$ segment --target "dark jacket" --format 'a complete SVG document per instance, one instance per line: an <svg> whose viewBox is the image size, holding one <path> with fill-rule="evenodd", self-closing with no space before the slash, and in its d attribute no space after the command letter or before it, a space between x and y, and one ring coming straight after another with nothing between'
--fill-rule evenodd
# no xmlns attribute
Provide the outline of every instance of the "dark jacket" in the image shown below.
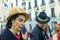
<svg viewBox="0 0 60 40"><path fill-rule="evenodd" d="M32 32L32 40L46 40L47 39L48 40L48 37L45 31L37 25L36 25Z"/></svg>
<svg viewBox="0 0 60 40"><path fill-rule="evenodd" d="M0 40L18 40L13 34L14 33L10 33L12 32L8 29L6 29L1 33L0 38ZM20 40L24 40L22 38Z"/></svg>

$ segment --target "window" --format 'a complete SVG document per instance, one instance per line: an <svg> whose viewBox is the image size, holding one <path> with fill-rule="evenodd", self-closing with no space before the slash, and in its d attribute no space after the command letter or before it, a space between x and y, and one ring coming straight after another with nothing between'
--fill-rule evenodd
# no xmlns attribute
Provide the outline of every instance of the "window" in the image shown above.
<svg viewBox="0 0 60 40"><path fill-rule="evenodd" d="M16 6L18 6L18 0L16 0Z"/></svg>
<svg viewBox="0 0 60 40"><path fill-rule="evenodd" d="M29 13L30 17L30 21L32 21L31 14L32 13Z"/></svg>
<svg viewBox="0 0 60 40"><path fill-rule="evenodd" d="M31 9L31 2L29 2L29 8L27 9Z"/></svg>
<svg viewBox="0 0 60 40"><path fill-rule="evenodd" d="M11 3L11 7L13 7L13 3Z"/></svg>
<svg viewBox="0 0 60 40"><path fill-rule="evenodd" d="M23 2L22 5L25 10L26 8L26 2Z"/></svg>
<svg viewBox="0 0 60 40"><path fill-rule="evenodd" d="M23 1L22 6L25 6L26 4L26 2L24 2Z"/></svg>
<svg viewBox="0 0 60 40"><path fill-rule="evenodd" d="M42 5L45 5L45 0L42 0Z"/></svg>
<svg viewBox="0 0 60 40"><path fill-rule="evenodd" d="M60 18L60 14L59 12L59 16Z"/></svg>
<svg viewBox="0 0 60 40"><path fill-rule="evenodd" d="M24 1L26 0L21 0Z"/></svg>
<svg viewBox="0 0 60 40"><path fill-rule="evenodd" d="M35 15L35 19L37 16L38 12L36 10Z"/></svg>
<svg viewBox="0 0 60 40"><path fill-rule="evenodd" d="M8 2L8 0L5 1Z"/></svg>
<svg viewBox="0 0 60 40"><path fill-rule="evenodd" d="M50 3L54 3L54 0L50 0Z"/></svg>
<svg viewBox="0 0 60 40"><path fill-rule="evenodd" d="M55 13L54 8L51 8L51 13L52 17L55 17Z"/></svg>
<svg viewBox="0 0 60 40"><path fill-rule="evenodd" d="M39 6L37 4L37 0L35 0L35 7Z"/></svg>

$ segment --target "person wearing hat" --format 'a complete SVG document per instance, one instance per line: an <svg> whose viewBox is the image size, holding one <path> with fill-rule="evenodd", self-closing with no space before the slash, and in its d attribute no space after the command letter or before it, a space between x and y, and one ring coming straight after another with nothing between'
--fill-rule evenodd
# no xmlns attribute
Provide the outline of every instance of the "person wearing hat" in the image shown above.
<svg viewBox="0 0 60 40"><path fill-rule="evenodd" d="M21 31L23 26L25 26L25 24L24 24L29 19L29 14L27 14L27 12L23 9L19 7L15 7L15 8L13 8L10 10L9 16L7 17L6 29L2 32L0 36L0 40L27 40L27 31L26 31L26 33L24 34ZM16 35L19 34L19 36ZM26 29L27 30L27 29Z"/></svg>
<svg viewBox="0 0 60 40"><path fill-rule="evenodd" d="M32 40L48 40L48 37L45 30L46 25L50 20L50 19L45 12L40 12L40 13L36 18L37 23L32 32Z"/></svg>

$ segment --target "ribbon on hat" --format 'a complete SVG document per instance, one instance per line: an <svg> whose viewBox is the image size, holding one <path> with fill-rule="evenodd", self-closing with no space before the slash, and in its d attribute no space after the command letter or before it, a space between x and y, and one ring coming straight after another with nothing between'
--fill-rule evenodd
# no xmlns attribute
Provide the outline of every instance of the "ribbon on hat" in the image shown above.
<svg viewBox="0 0 60 40"><path fill-rule="evenodd" d="M48 20L49 19L42 19L38 17L39 20L44 22Z"/></svg>

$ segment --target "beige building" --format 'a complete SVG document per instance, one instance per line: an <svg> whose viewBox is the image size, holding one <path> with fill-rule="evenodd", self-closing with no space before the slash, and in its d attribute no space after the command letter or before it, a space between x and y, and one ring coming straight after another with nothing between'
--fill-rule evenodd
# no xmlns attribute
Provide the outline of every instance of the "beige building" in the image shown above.
<svg viewBox="0 0 60 40"><path fill-rule="evenodd" d="M1 11L3 10L3 14L1 15L3 15L8 14L8 10L12 7L22 7L29 13L31 13L29 14L33 16L31 16L34 21L35 17L40 13L38 12L45 11L46 12L48 16L53 17L59 17L60 15L60 7L59 9L60 5L60 0L47 0L49 1L45 0L1 0L0 2L1 6L0 7ZM4 4L7 4L8 6L5 5L4 7ZM6 14L4 14L4 13L5 13ZM1 13L1 12L0 12L0 13Z"/></svg>

